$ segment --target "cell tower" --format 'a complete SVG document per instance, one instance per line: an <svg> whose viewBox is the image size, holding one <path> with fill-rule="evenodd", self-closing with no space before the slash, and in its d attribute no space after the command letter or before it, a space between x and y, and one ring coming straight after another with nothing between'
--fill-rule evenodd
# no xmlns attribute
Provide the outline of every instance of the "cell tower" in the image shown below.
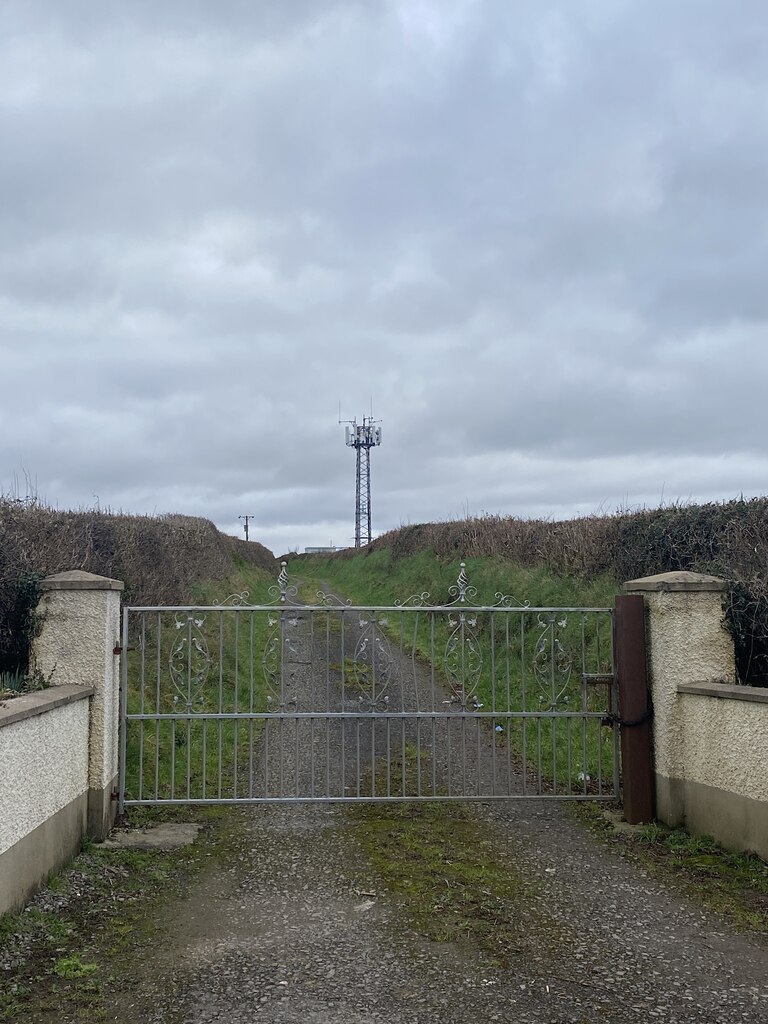
<svg viewBox="0 0 768 1024"><path fill-rule="evenodd" d="M371 489L370 458L371 448L381 445L382 431L372 417L363 417L362 426L356 420L346 421L346 445L356 449L356 500L355 523L355 548L369 544L372 538L371 513Z"/></svg>

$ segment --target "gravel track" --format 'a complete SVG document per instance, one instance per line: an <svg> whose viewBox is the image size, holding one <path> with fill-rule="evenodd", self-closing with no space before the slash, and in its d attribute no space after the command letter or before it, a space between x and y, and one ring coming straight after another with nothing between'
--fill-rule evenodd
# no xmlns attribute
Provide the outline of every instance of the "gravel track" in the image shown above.
<svg viewBox="0 0 768 1024"><path fill-rule="evenodd" d="M524 808L522 814L486 807L477 808L484 825L538 884L518 909L530 924L516 960L506 969L494 965L478 950L426 942L404 923L404 908L384 890L358 847L347 807L298 805L257 807L248 816L243 854L230 868L200 883L168 922L174 940L152 964L134 1007L123 1006L113 1019L125 1022L208 1024L215 1022L335 1022L341 1024L388 1021L464 1024L480 1021L617 1022L764 1022L768 1014L768 951L611 853L555 808ZM537 932L543 919L557 925L566 942L552 945L550 928Z"/></svg>
<svg viewBox="0 0 768 1024"><path fill-rule="evenodd" d="M257 756L260 794L272 798L366 797L372 794L392 796L423 794L507 791L518 789L514 764L498 753L492 733L476 719L446 718L445 703L451 695L437 686L425 667L399 652L379 629L364 629L355 617L345 615L343 634L318 627L316 617L302 618L299 608L294 629L286 628L289 643L283 647L285 682L279 701L287 715L317 713L313 719L267 721ZM368 659L391 672L387 681L365 687L357 684L352 667L356 650L368 637ZM427 721L388 719L380 713L434 712L434 717ZM403 790L403 773L396 768L409 755L414 771ZM356 719L325 719L325 712L360 716ZM378 715L370 714L374 701Z"/></svg>

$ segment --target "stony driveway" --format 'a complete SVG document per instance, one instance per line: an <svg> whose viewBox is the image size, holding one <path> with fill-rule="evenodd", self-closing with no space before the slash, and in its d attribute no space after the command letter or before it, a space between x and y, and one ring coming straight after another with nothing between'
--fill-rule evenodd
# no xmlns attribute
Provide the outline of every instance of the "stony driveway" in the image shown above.
<svg viewBox="0 0 768 1024"><path fill-rule="evenodd" d="M503 969L473 947L428 942L408 927L404 906L387 893L358 845L351 810L336 806L258 807L249 813L240 856L228 867L206 877L168 921L170 943L148 955L146 978L137 980L136 996L114 1009L114 1021L155 1024L259 1021L352 1024L386 1021L451 1024L488 1021L575 1022L764 1022L768 1017L768 949L734 932L622 859L555 806L519 805L478 809L484 824L533 881L529 896L517 908L526 938L513 962ZM562 940L552 943L553 927Z"/></svg>

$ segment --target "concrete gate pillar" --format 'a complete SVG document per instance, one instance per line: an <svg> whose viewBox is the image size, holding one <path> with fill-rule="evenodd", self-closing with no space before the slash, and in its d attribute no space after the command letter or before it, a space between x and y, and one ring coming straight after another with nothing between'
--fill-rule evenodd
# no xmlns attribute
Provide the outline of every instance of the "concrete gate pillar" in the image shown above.
<svg viewBox="0 0 768 1024"><path fill-rule="evenodd" d="M90 702L87 833L95 839L103 839L111 829L116 815L116 801L111 797L117 786L119 715L119 656L114 653L119 643L122 582L82 571L76 570L52 575L41 582L43 595L37 609L41 619L41 630L33 645L32 663L53 685L79 685L93 688L95 692Z"/></svg>
<svg viewBox="0 0 768 1024"><path fill-rule="evenodd" d="M642 595L645 603L649 676L654 712L652 734L657 818L674 827L685 822L685 781L686 776L684 722L679 685L706 681L735 683L734 641L723 625L723 596L729 585L721 578L685 571L660 574L626 582L623 586L625 593Z"/></svg>

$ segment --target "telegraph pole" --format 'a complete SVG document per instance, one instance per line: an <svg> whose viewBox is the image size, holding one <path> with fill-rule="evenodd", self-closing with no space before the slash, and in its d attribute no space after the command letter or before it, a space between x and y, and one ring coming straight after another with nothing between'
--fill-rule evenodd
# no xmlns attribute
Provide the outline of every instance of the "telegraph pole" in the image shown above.
<svg viewBox="0 0 768 1024"><path fill-rule="evenodd" d="M256 517L252 515L241 515L237 517L241 520L244 520L244 529L246 543L249 539L249 521Z"/></svg>
<svg viewBox="0 0 768 1024"><path fill-rule="evenodd" d="M381 445L382 429L376 426L377 421L372 417L364 417L360 426L356 420L346 421L346 444L356 450L356 494L355 517L355 548L369 544L372 537L370 452L372 448Z"/></svg>

